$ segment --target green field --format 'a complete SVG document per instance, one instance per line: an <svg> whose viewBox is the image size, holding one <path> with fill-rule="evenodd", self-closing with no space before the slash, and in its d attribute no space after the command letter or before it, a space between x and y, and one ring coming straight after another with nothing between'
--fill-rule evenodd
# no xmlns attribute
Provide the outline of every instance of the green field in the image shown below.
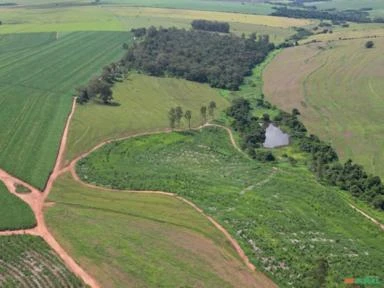
<svg viewBox="0 0 384 288"><path fill-rule="evenodd" d="M132 139L109 144L97 150L78 163L77 170L83 180L105 186L123 189L172 191L190 199L223 224L238 240L253 263L266 272L283 287L289 286L287 279L296 287L315 287L316 283L312 276L315 272L318 259L325 258L329 265L327 287L341 286L344 278L361 275L374 275L383 278L381 264L384 254L381 230L362 216L351 209L338 190L320 185L304 165L292 167L287 163L281 162L275 170L269 165L249 160L236 152L230 143L226 132L212 128L207 128L199 132L163 134Z"/></svg>
<svg viewBox="0 0 384 288"><path fill-rule="evenodd" d="M216 11L257 14L266 15L272 12L272 5L258 1L251 3L247 2L218 0L141 0L102 0L102 4L131 6L136 7L148 7L171 8L184 9L197 10ZM30 7L51 7L55 5L49 0L15 0L14 2L20 4L27 5ZM89 5L91 1L83 0L73 1L65 0L61 0L60 3L63 6L70 5L87 4Z"/></svg>
<svg viewBox="0 0 384 288"><path fill-rule="evenodd" d="M0 286L4 288L28 288L33 287L56 288L67 287L78 288L85 287L81 280L71 273L63 263L49 247L40 237L23 235L17 236L4 236L0 237Z"/></svg>
<svg viewBox="0 0 384 288"><path fill-rule="evenodd" d="M161 195L104 191L88 188L74 181L68 173L58 180L48 200L56 203L46 211L47 224L69 253L98 280L102 287L240 287L265 287L263 280L265 276L250 272L225 238L208 220L185 203L173 197Z"/></svg>
<svg viewBox="0 0 384 288"><path fill-rule="evenodd" d="M357 0L333 0L329 1L310 2L306 5L314 5L319 9L333 9L342 10L353 9L357 10L365 8L372 8L372 10L366 12L369 12L371 16L378 17L384 17L384 2L381 0L363 0L365 1Z"/></svg>
<svg viewBox="0 0 384 288"><path fill-rule="evenodd" d="M0 88L0 122L8 124L0 126L0 167L12 174L39 188L43 187L54 164L59 144L66 119L71 107L73 91L76 86L85 82L92 76L98 73L104 65L119 58L123 52L121 46L123 42L129 41L129 34L122 32L109 33L103 32L78 32L62 35L54 33L20 34L1 35L0 40Z"/></svg>
<svg viewBox="0 0 384 288"><path fill-rule="evenodd" d="M295 107L301 111L303 122L311 132L332 143L343 160L350 158L356 162L364 165L369 172L384 176L384 153L383 149L384 141L384 130L381 119L384 106L384 98L381 92L384 88L384 72L383 68L384 60L384 42L383 38L372 39L376 46L372 49L367 49L363 46L367 40L363 39L333 42L327 45L323 44L304 46L285 50L273 60L265 72L265 95L271 102L288 111Z"/></svg>
<svg viewBox="0 0 384 288"><path fill-rule="evenodd" d="M32 211L27 204L14 195L9 192L4 184L0 180L0 201L1 205L0 214L0 231L5 230L14 230L31 228L36 225L36 221Z"/></svg>
<svg viewBox="0 0 384 288"><path fill-rule="evenodd" d="M210 101L215 101L218 107L217 110L221 111L228 105L227 101L219 95L218 90L213 89L206 85L180 79L152 77L140 74L130 73L127 80L121 83L116 83L114 90L114 97L119 106L112 106L106 107L96 103L90 103L86 105L78 105L70 127L67 149L66 160L70 160L92 148L104 140L114 138L130 135L142 132L161 130L169 127L168 112L171 107L175 107L179 105L185 110L192 110L192 117L191 126L197 126L201 125L200 108L203 105L208 105ZM184 118L181 124L181 128L186 128L189 126Z"/></svg>
<svg viewBox="0 0 384 288"><path fill-rule="evenodd" d="M0 18L3 23L0 27L0 34L11 33L44 32L95 31L127 31L133 28L155 26L189 28L192 20L197 19L203 19L225 21L229 22L233 32L239 35L243 33L248 34L255 32L259 34L270 34L270 40L275 43L279 43L294 33L292 26L299 26L308 25L311 21L301 19L297 19L259 15L249 15L234 13L226 13L210 11L199 11L191 10L142 7L134 7L115 5L110 5L96 6L92 5L90 6L72 6L57 8L49 6L41 8L37 7L4 8L0 7ZM40 17L43 13L44 17Z"/></svg>

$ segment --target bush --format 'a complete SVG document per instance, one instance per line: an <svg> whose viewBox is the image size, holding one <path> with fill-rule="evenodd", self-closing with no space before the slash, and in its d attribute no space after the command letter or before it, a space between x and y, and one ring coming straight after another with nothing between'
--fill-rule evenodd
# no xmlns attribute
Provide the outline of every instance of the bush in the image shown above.
<svg viewBox="0 0 384 288"><path fill-rule="evenodd" d="M374 46L374 42L372 41L368 41L365 43L365 47L369 49L369 48L373 48Z"/></svg>

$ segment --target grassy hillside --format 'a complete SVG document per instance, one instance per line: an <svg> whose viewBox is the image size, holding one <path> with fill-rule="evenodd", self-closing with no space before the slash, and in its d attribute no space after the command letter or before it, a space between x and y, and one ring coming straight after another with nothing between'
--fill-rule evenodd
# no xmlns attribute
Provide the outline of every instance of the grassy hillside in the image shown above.
<svg viewBox="0 0 384 288"><path fill-rule="evenodd" d="M0 201L1 205L0 214L0 230L14 230L30 228L34 227L36 225L36 221L32 211L29 206L17 197L9 192L4 184L0 181Z"/></svg>
<svg viewBox="0 0 384 288"><path fill-rule="evenodd" d="M128 193L120 193L90 189L75 182L67 173L57 182L48 200L56 202L46 213L47 222L56 237L81 265L94 275L103 287L252 287L265 287L264 276L249 271L238 257L223 235L204 217L188 205L178 199L163 195Z"/></svg>
<svg viewBox="0 0 384 288"><path fill-rule="evenodd" d="M85 82L99 71L103 65L107 64L116 59L123 53L121 46L123 42L129 41L129 34L122 32L111 33L101 32L78 32L61 36L55 33L4 35L0 38L0 69L0 122L8 124L0 126L0 167L39 188L43 187L54 164L59 143L66 119L71 107L73 91L76 86Z"/></svg>
<svg viewBox="0 0 384 288"><path fill-rule="evenodd" d="M17 236L4 236L0 237L0 286L10 288L15 287L19 288L40 287L53 288L66 287L81 288L86 286L71 272L67 268L64 264L40 237L21 235Z"/></svg>
<svg viewBox="0 0 384 288"><path fill-rule="evenodd" d="M375 48L367 50L364 46L366 39L361 39L335 42L328 45L324 44L305 46L284 50L267 68L264 74L266 96L271 102L288 111L295 107L299 108L302 114L302 120L311 133L317 134L323 139L331 141L344 161L350 158L366 167L368 171L384 176L384 153L382 148L384 144L384 132L381 119L384 106L384 96L379 92L384 90L384 72L383 68L384 60L384 42L383 38L372 39L375 44Z"/></svg>
<svg viewBox="0 0 384 288"><path fill-rule="evenodd" d="M114 97L119 106L112 106L106 107L93 102L83 106L78 105L70 127L66 159L70 160L82 153L92 148L104 140L129 135L146 131L152 131L169 128L168 112L171 107L175 107L179 105L185 110L192 110L192 117L191 126L197 126L201 125L200 107L203 105L208 105L211 100L215 101L218 107L218 111L222 110L229 104L226 100L220 96L217 90L213 89L206 85L180 79L170 78L160 78L131 73L126 81L116 84L114 88ZM182 119L182 128L188 127L186 120Z"/></svg>
<svg viewBox="0 0 384 288"><path fill-rule="evenodd" d="M359 275L375 275L383 277L380 265L384 252L382 245L382 232L373 224L351 208L340 195L339 191L321 186L304 165L292 167L287 163L278 164L277 170L268 165L249 160L234 150L225 131L209 128L201 132L164 134L137 138L106 145L79 162L77 169L83 179L90 182L122 189L158 190L175 192L190 199L223 224L239 241L253 262L261 269L267 272L283 287L288 287L290 283L296 287L314 287L318 281L314 276L322 260L329 264L327 287L340 286L345 277Z"/></svg>

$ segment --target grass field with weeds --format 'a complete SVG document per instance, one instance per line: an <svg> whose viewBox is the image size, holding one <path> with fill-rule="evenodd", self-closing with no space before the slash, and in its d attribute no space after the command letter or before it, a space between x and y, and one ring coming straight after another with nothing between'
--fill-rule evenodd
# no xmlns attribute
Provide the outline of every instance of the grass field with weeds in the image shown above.
<svg viewBox="0 0 384 288"><path fill-rule="evenodd" d="M6 288L28 288L33 287L56 288L64 287L81 288L86 287L83 282L74 275L40 237L25 235L18 235L16 236L4 236L0 237L0 286Z"/></svg>
<svg viewBox="0 0 384 288"><path fill-rule="evenodd" d="M96 278L103 287L265 287L258 273L249 271L222 233L215 228L207 219L187 204L173 197L161 195L104 191L88 188L74 181L68 173L58 180L48 200L56 204L47 209L46 214L47 224L57 238L71 255Z"/></svg>
<svg viewBox="0 0 384 288"><path fill-rule="evenodd" d="M128 33L120 32L109 33L105 32L75 32L58 37L56 33L16 34L2 35L0 39L0 79L0 123L8 123L0 127L0 167L17 177L41 189L44 186L54 164L65 122L71 107L73 94L76 86L85 83L90 78L101 70L102 66L118 59L123 54L122 43L129 42L130 37Z"/></svg>
<svg viewBox="0 0 384 288"><path fill-rule="evenodd" d="M170 108L180 105L184 111L191 109L192 113L191 126L195 127L202 124L202 119L200 115L200 109L202 105L208 105L210 101L215 101L217 105L217 114L229 105L228 101L219 95L218 90L210 88L207 84L201 84L181 79L152 77L141 74L132 73L121 83L116 83L113 89L115 101L120 105L105 106L95 103L89 103L85 105L78 105L72 121L69 132L69 139L67 149L66 159L71 160L83 152L85 152L98 144L103 140L125 136L143 132L154 131L169 128L168 112ZM186 120L182 118L181 128L187 128L188 124Z"/></svg>
<svg viewBox="0 0 384 288"><path fill-rule="evenodd" d="M365 48L366 39L362 39L315 44L285 50L275 58L267 68L264 74L265 82L265 93L268 100L285 110L289 111L293 108L298 108L302 114L302 119L309 131L332 143L343 160L350 158L358 163L363 164L369 172L384 176L384 153L382 148L384 144L384 129L382 125L382 112L384 108L384 98L381 92L384 88L384 72L382 68L384 64L384 38L370 39L375 43L375 47L371 49Z"/></svg>
<svg viewBox="0 0 384 288"><path fill-rule="evenodd" d="M31 228L36 226L36 221L32 211L28 205L16 196L10 193L4 184L0 180L0 201L1 205L0 214L0 231L7 230L14 230Z"/></svg>
<svg viewBox="0 0 384 288"><path fill-rule="evenodd" d="M320 261L326 261L329 266L326 279L327 287L341 286L344 278L360 275L376 275L382 278L381 262L384 252L382 245L382 232L379 228L352 209L337 190L320 185L305 165L292 166L286 162L275 163L276 168L269 164L261 163L247 159L233 148L225 131L212 128L206 128L199 132L192 132L165 134L136 138L109 144L97 150L78 163L77 170L83 180L103 186L121 189L158 190L174 192L191 200L224 225L240 243L253 263L260 269L266 272L282 287L315 287L316 283L315 275Z"/></svg>

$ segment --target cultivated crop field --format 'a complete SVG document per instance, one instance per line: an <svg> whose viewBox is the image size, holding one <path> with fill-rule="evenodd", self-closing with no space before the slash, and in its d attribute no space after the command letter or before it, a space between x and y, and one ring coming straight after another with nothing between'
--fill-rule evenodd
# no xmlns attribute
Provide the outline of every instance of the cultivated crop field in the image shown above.
<svg viewBox="0 0 384 288"><path fill-rule="evenodd" d="M200 107L203 105L208 105L210 101L215 101L217 105L217 110L222 111L228 106L228 102L218 94L218 90L212 89L207 85L180 79L170 78L160 78L147 76L142 74L130 73L127 80L122 83L117 83L114 88L114 97L119 106L110 106L106 107L95 103L90 103L86 105L79 105L76 109L70 128L66 159L71 160L80 154L92 148L104 140L121 137L138 133L160 130L165 129L169 127L168 112L170 108L180 105L185 110L192 110L191 126L198 126L202 124L202 119L200 115ZM180 128L188 128L187 121L183 118Z"/></svg>
<svg viewBox="0 0 384 288"><path fill-rule="evenodd" d="M43 187L54 164L59 143L66 119L71 107L73 93L76 86L84 83L92 76L99 72L103 65L119 58L123 51L121 47L122 43L129 41L129 34L122 32L111 33L101 32L77 32L63 35L51 33L4 35L0 38L0 78L0 123L8 123L0 127L0 167L12 174L39 188Z"/></svg>
<svg viewBox="0 0 384 288"><path fill-rule="evenodd" d="M0 8L0 18L3 23L0 27L0 34L9 33L48 32L93 31L127 31L133 28L154 26L190 28L190 22L195 19L206 19L211 20L226 21L230 23L233 32L239 35L243 33L248 34L255 32L259 34L269 34L271 40L275 43L281 43L286 38L294 33L292 26L299 26L308 25L311 21L303 19L297 19L260 15L256 15L207 11L197 11L193 10L156 8L144 7L133 7L117 5L107 5L97 6L93 5L79 6L74 5L59 8L49 6L45 7L11 8ZM41 13L44 13L44 18L40 17Z"/></svg>
<svg viewBox="0 0 384 288"><path fill-rule="evenodd" d="M16 196L10 193L2 182L0 182L0 201L1 205L0 214L0 231L5 230L14 230L31 228L36 225L36 221L32 211L26 203L25 203Z"/></svg>
<svg viewBox="0 0 384 288"><path fill-rule="evenodd" d="M35 236L19 235L17 236L4 236L0 237L0 286L8 288L21 288L40 287L55 288L66 287L81 288L85 286L80 279L70 272L62 262L50 249L41 238Z"/></svg>
<svg viewBox="0 0 384 288"><path fill-rule="evenodd" d="M381 92L384 88L384 72L382 68L384 64L384 42L383 38L372 39L375 44L375 48L367 49L363 46L368 39L361 39L333 42L327 45L324 44L305 46L285 50L273 60L264 73L265 85L264 89L266 96L271 102L288 111L295 107L301 111L304 124L309 128L310 132L332 142L343 160L350 158L363 165L371 172L384 176L384 154L382 148L384 144L384 132L382 124L382 112L384 108L384 98Z"/></svg>
<svg viewBox="0 0 384 288"><path fill-rule="evenodd" d="M74 181L68 173L58 180L48 200L56 202L46 213L48 224L57 238L74 257L95 276L103 287L197 287L234 287L239 285L243 287L268 287L268 279L260 273L251 271L245 266L222 233L215 228L207 219L187 204L173 197L163 195L106 191L86 187Z"/></svg>
<svg viewBox="0 0 384 288"><path fill-rule="evenodd" d="M165 134L136 138L109 144L97 150L78 163L77 170L83 180L104 186L122 189L171 191L190 199L225 226L240 243L247 254L256 266L266 272L280 285L293 285L297 287L314 287L316 281L313 276L319 262L326 259L329 266L327 282L330 287L342 285L343 278L354 275L375 275L382 277L381 260L384 255L381 230L353 210L341 196L339 191L319 184L305 166L292 167L287 163L278 164L275 168L270 165L249 160L233 148L225 131L212 128L206 128L199 132L192 132Z"/></svg>

